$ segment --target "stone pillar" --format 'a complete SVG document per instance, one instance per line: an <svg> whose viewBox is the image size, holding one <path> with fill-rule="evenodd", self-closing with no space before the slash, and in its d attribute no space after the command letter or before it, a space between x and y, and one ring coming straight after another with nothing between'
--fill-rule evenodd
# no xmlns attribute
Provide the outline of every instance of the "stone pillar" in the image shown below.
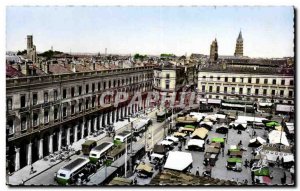
<svg viewBox="0 0 300 191"><path fill-rule="evenodd" d="M66 130L66 145L69 146L70 144L70 130L69 126Z"/></svg>
<svg viewBox="0 0 300 191"><path fill-rule="evenodd" d="M77 142L78 140L78 125L75 125L73 130L74 138L74 142Z"/></svg>
<svg viewBox="0 0 300 191"><path fill-rule="evenodd" d="M39 144L39 159L42 159L43 157L43 139L40 139Z"/></svg>
<svg viewBox="0 0 300 191"><path fill-rule="evenodd" d="M32 143L30 142L27 146L27 165L31 165L32 163Z"/></svg>
<svg viewBox="0 0 300 191"><path fill-rule="evenodd" d="M52 134L48 136L49 146L49 154L53 153L53 134Z"/></svg>
<svg viewBox="0 0 300 191"><path fill-rule="evenodd" d="M99 117L98 121L99 119L99 125L98 129L102 128L102 117L103 119L102 114L100 114Z"/></svg>
<svg viewBox="0 0 300 191"><path fill-rule="evenodd" d="M62 141L62 129L60 126L60 129L58 133L58 151L62 150L61 149Z"/></svg>
<svg viewBox="0 0 300 191"><path fill-rule="evenodd" d="M102 118L104 127L105 127L107 123L106 124L107 118L106 113L103 113Z"/></svg>
<svg viewBox="0 0 300 191"><path fill-rule="evenodd" d="M117 108L114 112L115 116L115 122L119 121L120 118L118 117Z"/></svg>
<svg viewBox="0 0 300 191"><path fill-rule="evenodd" d="M85 138L84 137L85 121L84 119L81 125L81 139Z"/></svg>
<svg viewBox="0 0 300 191"><path fill-rule="evenodd" d="M94 131L97 131L97 117L94 117Z"/></svg>
<svg viewBox="0 0 300 191"><path fill-rule="evenodd" d="M20 148L15 148L15 153L16 151L15 158L15 171L18 171L20 168Z"/></svg>
<svg viewBox="0 0 300 191"><path fill-rule="evenodd" d="M114 123L112 121L112 114L114 113L110 112L109 114L110 120L109 119L110 123Z"/></svg>
<svg viewBox="0 0 300 191"><path fill-rule="evenodd" d="M89 119L88 122L88 135L90 135L91 131L91 119Z"/></svg>

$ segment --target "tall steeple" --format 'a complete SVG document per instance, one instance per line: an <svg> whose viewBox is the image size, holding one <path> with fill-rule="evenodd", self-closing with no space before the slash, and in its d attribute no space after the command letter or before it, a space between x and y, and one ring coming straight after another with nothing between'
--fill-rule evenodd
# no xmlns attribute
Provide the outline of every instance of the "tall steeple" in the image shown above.
<svg viewBox="0 0 300 191"><path fill-rule="evenodd" d="M243 39L241 29L236 42L236 46L234 56L238 57L242 57L243 55Z"/></svg>
<svg viewBox="0 0 300 191"><path fill-rule="evenodd" d="M215 39L212 43L210 47L210 61L215 62L218 58L218 47L217 40L215 37Z"/></svg>

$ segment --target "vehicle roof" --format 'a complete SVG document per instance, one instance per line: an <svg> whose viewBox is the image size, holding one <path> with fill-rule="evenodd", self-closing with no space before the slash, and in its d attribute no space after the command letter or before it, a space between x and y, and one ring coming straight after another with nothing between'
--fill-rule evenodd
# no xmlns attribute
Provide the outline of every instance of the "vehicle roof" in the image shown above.
<svg viewBox="0 0 300 191"><path fill-rule="evenodd" d="M128 134L132 134L131 133L130 131L126 131L126 130L122 132L117 134L117 136L123 136L124 137L128 135Z"/></svg>
<svg viewBox="0 0 300 191"><path fill-rule="evenodd" d="M113 146L113 143L109 142L106 142L102 143L91 150L94 151L101 151L105 148L109 146L111 146L109 147Z"/></svg>
<svg viewBox="0 0 300 191"><path fill-rule="evenodd" d="M62 168L62 170L70 171L76 168L89 162L89 160L84 158L78 158L76 159Z"/></svg>
<svg viewBox="0 0 300 191"><path fill-rule="evenodd" d="M87 146L92 144L96 142L95 140L87 140L81 145L87 145Z"/></svg>

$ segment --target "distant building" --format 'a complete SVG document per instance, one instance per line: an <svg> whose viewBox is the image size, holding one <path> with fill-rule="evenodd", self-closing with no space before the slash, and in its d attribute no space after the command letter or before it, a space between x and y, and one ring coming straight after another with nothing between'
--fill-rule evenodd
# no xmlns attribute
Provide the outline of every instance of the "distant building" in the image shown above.
<svg viewBox="0 0 300 191"><path fill-rule="evenodd" d="M218 58L218 46L216 38L212 43L210 47L210 61L212 62L216 62Z"/></svg>
<svg viewBox="0 0 300 191"><path fill-rule="evenodd" d="M29 59L34 63L36 63L37 56L36 47L37 46L33 45L33 36L31 35L27 35L27 58Z"/></svg>
<svg viewBox="0 0 300 191"><path fill-rule="evenodd" d="M198 93L199 99L205 100L209 99L222 100L242 100L246 101L275 103L294 104L295 93L294 90L294 69L286 67L287 59L278 60L264 59L235 59L233 60L222 60L222 62L218 64L211 64L201 68L198 74Z"/></svg>
<svg viewBox="0 0 300 191"><path fill-rule="evenodd" d="M240 31L239 35L236 42L236 46L234 56L238 57L242 57L243 55L243 43L242 32Z"/></svg>

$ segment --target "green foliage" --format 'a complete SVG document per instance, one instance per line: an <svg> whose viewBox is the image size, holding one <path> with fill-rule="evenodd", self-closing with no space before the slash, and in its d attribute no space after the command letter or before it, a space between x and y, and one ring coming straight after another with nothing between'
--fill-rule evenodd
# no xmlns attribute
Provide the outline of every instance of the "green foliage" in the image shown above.
<svg viewBox="0 0 300 191"><path fill-rule="evenodd" d="M25 49L23 51L19 51L18 50L17 55L23 55L27 54L27 50Z"/></svg>
<svg viewBox="0 0 300 191"><path fill-rule="evenodd" d="M55 51L50 50L46 51L40 54L37 55L40 56L45 57L48 59L46 60L52 59L54 55L58 54L62 54L64 52L56 51Z"/></svg>
<svg viewBox="0 0 300 191"><path fill-rule="evenodd" d="M134 55L134 60L143 60L149 56L145 55L141 55L137 53L137 54Z"/></svg>
<svg viewBox="0 0 300 191"><path fill-rule="evenodd" d="M159 56L162 57L172 57L176 55L172 54L169 54L163 53Z"/></svg>

